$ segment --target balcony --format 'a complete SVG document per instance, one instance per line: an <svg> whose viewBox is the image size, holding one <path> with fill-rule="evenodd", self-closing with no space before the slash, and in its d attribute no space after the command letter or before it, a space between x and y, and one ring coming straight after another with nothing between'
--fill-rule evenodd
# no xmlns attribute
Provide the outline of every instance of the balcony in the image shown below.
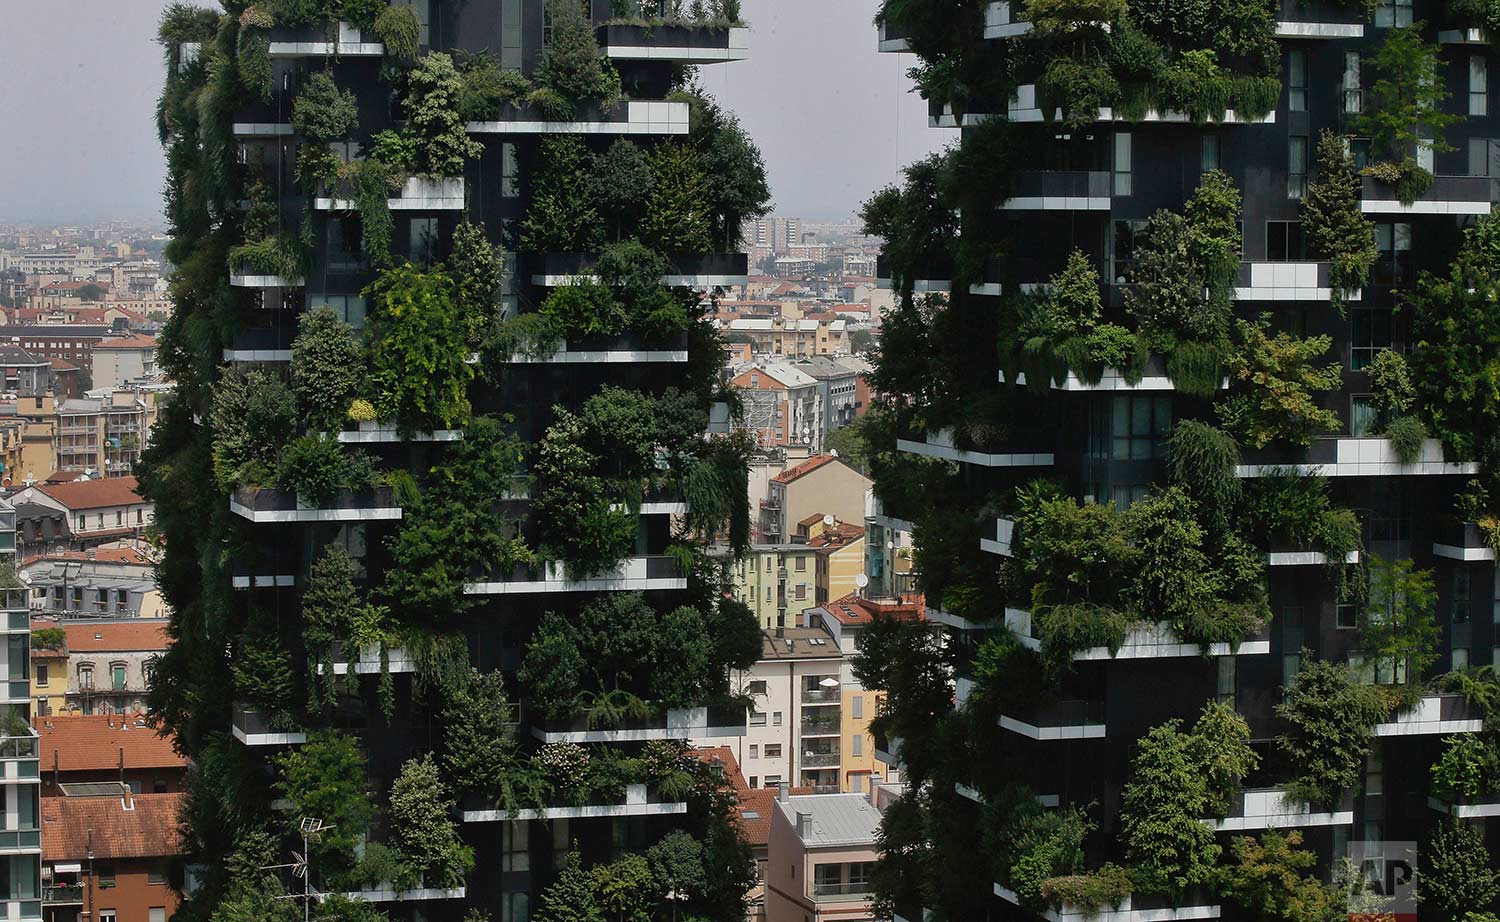
<svg viewBox="0 0 1500 922"><path fill-rule="evenodd" d="M1492 180L1488 177L1438 175L1434 177L1431 187L1411 204L1405 204L1397 199L1394 186L1369 176L1362 176L1361 209L1365 214L1400 214L1484 215L1490 213L1492 196Z"/></svg>
<svg viewBox="0 0 1500 922"><path fill-rule="evenodd" d="M39 759L39 732L28 726L26 735L0 736L0 760ZM6 776L15 777L11 772L6 771Z"/></svg>
<svg viewBox="0 0 1500 922"><path fill-rule="evenodd" d="M1222 913L1220 905L1208 902L1208 895L1190 898L1182 905L1173 905L1165 896L1145 896L1130 893L1115 907L1096 909L1064 904L1050 908L1039 914L1049 922L1187 922L1191 920L1218 919ZM1018 894L997 883L993 887L995 895L1015 905L1020 906Z"/></svg>
<svg viewBox="0 0 1500 922"><path fill-rule="evenodd" d="M841 721L841 714L837 711L830 713L828 708L820 708L810 712L805 711L800 722L800 732L803 737L816 736L831 736L836 737L840 735Z"/></svg>
<svg viewBox="0 0 1500 922"><path fill-rule="evenodd" d="M374 34L368 34L349 23L341 21L334 26L320 24L298 28L276 27L270 30L269 56L273 58L293 58L313 56L360 57L383 57L386 49Z"/></svg>
<svg viewBox="0 0 1500 922"><path fill-rule="evenodd" d="M464 434L462 429L444 429L416 432L403 436L400 430L395 424L376 421L359 422L356 429L343 430L336 434L337 440L343 443L366 444L416 442L448 442L461 440Z"/></svg>
<svg viewBox="0 0 1500 922"><path fill-rule="evenodd" d="M47 905L59 905L82 904L84 889L81 883L71 884L52 884L43 886L43 903Z"/></svg>
<svg viewBox="0 0 1500 922"><path fill-rule="evenodd" d="M640 591L685 589L687 581L674 558L664 555L630 557L614 570L586 577L571 578L561 562L548 562L536 568L519 567L506 574L488 576L465 585L465 595L492 595L559 592Z"/></svg>
<svg viewBox="0 0 1500 922"><path fill-rule="evenodd" d="M717 28L713 27L655 24L647 26L610 24L597 27L596 34L602 53L614 60L635 60L664 61L692 65L748 60L750 29L738 27Z"/></svg>
<svg viewBox="0 0 1500 922"><path fill-rule="evenodd" d="M1243 789L1238 793L1228 814L1223 819L1206 819L1202 821L1220 832L1240 832L1273 828L1281 829L1323 826L1352 826L1354 819L1352 792L1346 792L1333 811L1316 811L1306 802L1289 800L1281 787Z"/></svg>
<svg viewBox="0 0 1500 922"><path fill-rule="evenodd" d="M279 729L273 726L271 720L252 706L234 702L232 706L232 732L235 738L245 745L257 747L264 746L299 745L307 741L306 731Z"/></svg>
<svg viewBox="0 0 1500 922"><path fill-rule="evenodd" d="M811 688L803 687L800 700L803 704L810 705L839 704L841 691L840 687L822 688L824 687Z"/></svg>
<svg viewBox="0 0 1500 922"><path fill-rule="evenodd" d="M945 294L951 291L952 264L950 258L936 260L925 268L918 271L919 277L911 281L914 294ZM887 256L881 254L876 257L876 278L877 288L883 290L891 290L895 288L894 273Z"/></svg>
<svg viewBox="0 0 1500 922"><path fill-rule="evenodd" d="M1160 356L1153 355L1147 362L1140 378L1132 383L1121 370L1114 368L1105 368L1099 380L1093 383L1084 381L1071 371L1061 383L1054 380L1048 381L1051 390L1082 392L1111 392L1118 391L1141 392L1174 392L1177 387L1167 375L1165 360ZM1023 372L1016 375L1015 385L1027 385L1027 377ZM1006 372L1002 369L999 373L999 380L1002 384L1007 382ZM1227 378L1221 382L1221 388L1228 388Z"/></svg>
<svg viewBox="0 0 1500 922"><path fill-rule="evenodd" d="M1451 802L1438 797L1428 797L1428 805L1432 809L1459 819L1470 819L1500 817L1500 793L1490 793L1472 797L1462 796Z"/></svg>
<svg viewBox="0 0 1500 922"><path fill-rule="evenodd" d="M544 743L611 743L741 736L746 733L748 714L744 707L720 705L691 708L668 709L647 717L628 719L613 727L593 727L582 716L569 720L545 719L533 722L530 735Z"/></svg>
<svg viewBox="0 0 1500 922"><path fill-rule="evenodd" d="M1277 16L1276 37L1283 39L1327 40L1332 39L1361 38L1364 34L1364 24L1359 17L1352 15L1348 6L1327 0L1282 0Z"/></svg>
<svg viewBox="0 0 1500 922"><path fill-rule="evenodd" d="M983 551L1001 556L1013 557L1012 544L1015 525L1013 517L998 517L996 521L995 538L981 538L980 545Z"/></svg>
<svg viewBox="0 0 1500 922"><path fill-rule="evenodd" d="M1061 112L1057 110L1049 120L1037 105L1035 84L1023 84L1017 87L1006 107L1006 115L1011 122L1035 122L1060 121ZM1165 123L1200 124L1186 114L1172 110L1149 109L1140 118L1130 119L1116 115L1111 107L1102 107L1096 114L1095 120L1099 122L1136 123ZM1240 116L1231 109L1225 111L1222 119L1204 123L1220 125L1275 124L1276 114L1274 110L1259 118L1255 119ZM929 113L930 127L959 127L958 121L945 103L941 112ZM980 124L989 118L987 113L969 112L962 120L964 126Z"/></svg>
<svg viewBox="0 0 1500 922"><path fill-rule="evenodd" d="M1483 562L1496 560L1495 550L1476 523L1449 520L1439 526L1437 538L1432 547L1433 556L1465 562Z"/></svg>
<svg viewBox="0 0 1500 922"><path fill-rule="evenodd" d="M816 902L860 902L868 900L873 897L874 893L869 883L863 882L841 882L837 884L814 884L810 895L812 900ZM839 793L835 790L826 793Z"/></svg>
<svg viewBox="0 0 1500 922"><path fill-rule="evenodd" d="M707 254L676 254L668 256L669 270L661 279L662 284L672 287L702 288L725 287L744 284L748 276L748 255L744 253L711 253ZM588 254L572 253L544 253L532 259L531 284L546 287L555 287L581 280L594 278L594 257Z"/></svg>
<svg viewBox="0 0 1500 922"><path fill-rule="evenodd" d="M805 751L801 754L800 765L803 769L830 768L837 767L840 763L840 753L836 751Z"/></svg>
<svg viewBox="0 0 1500 922"><path fill-rule="evenodd" d="M1053 453L1036 451L984 451L960 449L955 446L954 433L952 428L924 434L923 440L897 438L897 450L931 458L971 464L984 467L1050 467L1055 463Z"/></svg>
<svg viewBox="0 0 1500 922"><path fill-rule="evenodd" d="M1431 694L1423 697L1415 707L1375 726L1372 731L1375 736L1392 736L1425 735L1482 732L1484 722L1475 708L1460 694Z"/></svg>
<svg viewBox="0 0 1500 922"><path fill-rule="evenodd" d="M627 785L625 796L617 803L602 803L579 806L563 805L509 810L494 808L463 809L461 813L463 822L492 822L565 819L586 819L612 817L669 815L686 813L687 803L662 800L643 784Z"/></svg>
<svg viewBox="0 0 1500 922"><path fill-rule="evenodd" d="M276 275L261 275L230 272L230 285L236 287L258 289L277 289L299 287L304 283L302 279L285 277Z"/></svg>
<svg viewBox="0 0 1500 922"><path fill-rule="evenodd" d="M1132 625L1118 651L1111 651L1109 647L1096 647L1075 651L1070 658L1075 662L1110 660L1121 660L1260 655L1270 653L1269 627L1265 627L1245 637L1237 647L1226 643L1214 643L1206 647L1182 640L1166 622ZM1028 636L1039 649L1040 641ZM1029 615L1026 627L1030 627Z"/></svg>
<svg viewBox="0 0 1500 922"><path fill-rule="evenodd" d="M1010 2L993 2L986 4L985 13L983 37L990 40L1011 38L1027 34L1031 31L1032 25L1029 21L1016 19Z"/></svg>
<svg viewBox="0 0 1500 922"><path fill-rule="evenodd" d="M242 487L235 490L230 500L230 512L256 524L281 523L322 523L388 521L401 519L403 511L396 501L392 487L383 486L371 491L358 493L343 488L330 500L316 505L304 502L295 493L273 488Z"/></svg>
<svg viewBox="0 0 1500 922"><path fill-rule="evenodd" d="M891 768L899 768L902 764L902 755L903 741L901 737L891 736L872 730L872 734L874 738L874 756L875 760Z"/></svg>
<svg viewBox="0 0 1500 922"><path fill-rule="evenodd" d="M546 119L540 111L528 106L508 106L500 119L467 123L467 131L472 134L588 134L611 135L686 135L689 131L689 107L686 102L629 100L606 110L595 107L580 107L571 121L554 121Z"/></svg>
<svg viewBox="0 0 1500 922"><path fill-rule="evenodd" d="M1096 699L1064 699L1044 705L1037 705L1026 711L1018 711L1014 716L1002 715L998 718L998 726L1037 741L1050 741L1105 738L1106 734L1103 701Z"/></svg>
<svg viewBox="0 0 1500 922"><path fill-rule="evenodd" d="M1239 269L1234 296L1237 301L1305 301L1328 302L1334 293L1331 284L1331 263L1324 261L1297 261L1293 262L1241 262ZM1360 300L1361 292L1355 291L1345 296L1349 300Z"/></svg>
<svg viewBox="0 0 1500 922"><path fill-rule="evenodd" d="M449 888L420 887L408 890L398 890L391 883L378 887L355 891L347 891L340 894L348 899L368 903L403 902L438 900L463 899L466 895L466 887L462 886Z"/></svg>
<svg viewBox="0 0 1500 922"><path fill-rule="evenodd" d="M1242 478L1266 477L1289 471L1294 474L1333 477L1437 475L1472 475L1478 472L1478 462L1451 462L1446 460L1441 443L1435 439L1425 440L1418 460L1404 464L1397 456L1388 438L1318 437L1307 447L1278 447L1259 450L1243 450L1236 475Z"/></svg>
<svg viewBox="0 0 1500 922"><path fill-rule="evenodd" d="M658 341L647 342L639 333L628 333L620 336L587 336L564 342L552 353L544 356L534 356L518 352L506 359L507 364L614 364L685 363L689 359L687 333L676 334Z"/></svg>
<svg viewBox="0 0 1500 922"><path fill-rule="evenodd" d="M388 208L393 211L461 211L466 207L465 182L462 177L450 178L434 178L415 176L407 179L399 195L387 200ZM352 190L339 187L314 198L314 209L324 211L357 212L359 207L354 199L339 196L353 194Z"/></svg>
<svg viewBox="0 0 1500 922"><path fill-rule="evenodd" d="M335 645L331 659L333 675L371 675L412 673L416 671L416 661L406 649L399 647L387 648L382 658L382 646L379 642L360 646L356 656L351 657L341 645ZM319 664L317 670L319 674L323 673L323 665Z"/></svg>
<svg viewBox="0 0 1500 922"><path fill-rule="evenodd" d="M877 23L878 35L877 50L882 53L900 53L909 52L910 48L907 34L901 26L883 21Z"/></svg>
<svg viewBox="0 0 1500 922"><path fill-rule="evenodd" d="M230 347L223 349L222 361L247 363L268 362L290 362L292 357L291 345L295 335L295 323L277 327L262 327L240 330L233 335Z"/></svg>
<svg viewBox="0 0 1500 922"><path fill-rule="evenodd" d="M1000 210L1015 211L1020 210L1107 211L1111 208L1112 176L1108 171L1044 171L1024 171L1016 174L1013 196L1000 206Z"/></svg>

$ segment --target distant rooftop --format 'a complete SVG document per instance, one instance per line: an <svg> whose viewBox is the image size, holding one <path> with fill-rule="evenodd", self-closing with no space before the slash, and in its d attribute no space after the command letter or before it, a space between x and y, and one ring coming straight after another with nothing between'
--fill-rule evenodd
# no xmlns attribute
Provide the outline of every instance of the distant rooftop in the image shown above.
<svg viewBox="0 0 1500 922"><path fill-rule="evenodd" d="M874 846L881 821L881 813L870 801L866 793L790 795L784 799L777 798L774 803L796 830L798 813L810 815L812 829L800 837L806 847L815 848Z"/></svg>
<svg viewBox="0 0 1500 922"><path fill-rule="evenodd" d="M831 634L821 627L787 627L762 631L763 645L761 660L788 660L838 658L841 653Z"/></svg>

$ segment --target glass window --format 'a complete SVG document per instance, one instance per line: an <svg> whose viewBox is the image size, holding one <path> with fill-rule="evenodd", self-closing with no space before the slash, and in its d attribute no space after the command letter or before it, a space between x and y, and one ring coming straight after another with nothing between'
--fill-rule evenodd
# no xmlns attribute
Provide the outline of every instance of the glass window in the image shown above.
<svg viewBox="0 0 1500 922"><path fill-rule="evenodd" d="M1216 658L1217 669L1216 684L1216 697L1219 702L1232 705L1235 699L1236 677L1236 664L1237 658L1233 656L1221 656Z"/></svg>
<svg viewBox="0 0 1500 922"><path fill-rule="evenodd" d="M1336 607L1336 628L1345 630L1358 628L1358 605L1350 603L1339 603Z"/></svg>
<svg viewBox="0 0 1500 922"><path fill-rule="evenodd" d="M798 555L794 561L794 570L798 572L805 572L807 560L805 556Z"/></svg>
<svg viewBox="0 0 1500 922"><path fill-rule="evenodd" d="M759 757L759 744L750 744L749 749L749 759L755 759Z"/></svg>
<svg viewBox="0 0 1500 922"><path fill-rule="evenodd" d="M1300 221L1267 221L1266 226L1267 258L1272 261L1292 261L1305 259L1303 235Z"/></svg>
<svg viewBox="0 0 1500 922"><path fill-rule="evenodd" d="M783 713L779 711L775 711L773 714L773 726L781 726L783 722Z"/></svg>
<svg viewBox="0 0 1500 922"><path fill-rule="evenodd" d="M851 698L851 716L855 719L862 719L863 713L863 699L862 695L853 695Z"/></svg>
<svg viewBox="0 0 1500 922"><path fill-rule="evenodd" d="M1468 669L1470 664L1470 651L1468 647L1462 646L1455 646L1451 651L1451 669L1454 671L1462 671Z"/></svg>
<svg viewBox="0 0 1500 922"><path fill-rule="evenodd" d="M1471 55L1469 59L1468 114L1472 116L1487 116L1487 59L1482 55Z"/></svg>
<svg viewBox="0 0 1500 922"><path fill-rule="evenodd" d="M408 256L411 261L420 265L429 265L437 259L438 227L438 220L432 217L410 218L408 222L409 228Z"/></svg>
<svg viewBox="0 0 1500 922"><path fill-rule="evenodd" d="M771 759L781 758L783 754L783 749L780 743L773 744L769 743L764 746L764 754L766 758Z"/></svg>
<svg viewBox="0 0 1500 922"><path fill-rule="evenodd" d="M749 716L749 726L765 726L767 722L767 716L764 712L760 712L752 709Z"/></svg>
<svg viewBox="0 0 1500 922"><path fill-rule="evenodd" d="M1374 437L1380 432L1381 428L1380 414L1374 404L1372 395L1352 395L1350 399L1350 433L1356 437Z"/></svg>
<svg viewBox="0 0 1500 922"><path fill-rule="evenodd" d="M507 198L519 196L519 175L516 149L516 145L511 142L504 142L501 146L501 196Z"/></svg>
<svg viewBox="0 0 1500 922"><path fill-rule="evenodd" d="M1397 28L1411 25L1413 21L1413 0L1380 0L1379 5L1376 9L1374 23L1377 28Z"/></svg>
<svg viewBox="0 0 1500 922"><path fill-rule="evenodd" d="M1111 438L1111 457L1116 460L1147 460L1163 456L1164 440L1171 426L1171 397L1161 396L1131 395L1112 397Z"/></svg>
<svg viewBox="0 0 1500 922"><path fill-rule="evenodd" d="M1452 624L1465 624L1469 622L1471 617L1471 573L1468 567L1460 565L1454 568L1452 586Z"/></svg>
<svg viewBox="0 0 1500 922"><path fill-rule="evenodd" d="M1307 108L1307 78L1306 55L1305 51L1295 49L1288 52L1288 99L1289 111L1296 112L1304 112Z"/></svg>
<svg viewBox="0 0 1500 922"><path fill-rule="evenodd" d="M863 756L863 734L856 734L851 735L851 755L856 757Z"/></svg>
<svg viewBox="0 0 1500 922"><path fill-rule="evenodd" d="M502 824L502 871L529 871L529 822L512 822Z"/></svg>
<svg viewBox="0 0 1500 922"><path fill-rule="evenodd" d="M114 690L122 690L126 688L126 677L127 673L125 664L121 663L111 665L112 686Z"/></svg>
<svg viewBox="0 0 1500 922"><path fill-rule="evenodd" d="M842 891L844 865L833 863L815 865L814 884L814 896L838 895Z"/></svg>
<svg viewBox="0 0 1500 922"><path fill-rule="evenodd" d="M1209 133L1203 136L1201 143L1200 170L1204 172L1220 168L1220 153L1219 138L1217 134Z"/></svg>
<svg viewBox="0 0 1500 922"><path fill-rule="evenodd" d="M763 695L767 694L767 684L765 680L752 680L747 687L747 693L753 695Z"/></svg>
<svg viewBox="0 0 1500 922"><path fill-rule="evenodd" d="M1308 138L1304 136L1290 136L1288 148L1288 198L1302 199L1306 187L1308 156Z"/></svg>
<svg viewBox="0 0 1500 922"><path fill-rule="evenodd" d="M1361 370L1372 362L1379 351L1392 348L1392 309L1383 308L1351 310L1351 347L1350 366L1352 370Z"/></svg>
<svg viewBox="0 0 1500 922"><path fill-rule="evenodd" d="M1356 114L1362 112L1361 71L1361 57L1359 51L1346 51L1345 56L1345 61L1342 84L1343 110L1345 114Z"/></svg>
<svg viewBox="0 0 1500 922"><path fill-rule="evenodd" d="M1131 133L1127 132L1117 132L1114 141L1114 185L1113 194L1117 196L1127 196L1132 195L1132 150Z"/></svg>

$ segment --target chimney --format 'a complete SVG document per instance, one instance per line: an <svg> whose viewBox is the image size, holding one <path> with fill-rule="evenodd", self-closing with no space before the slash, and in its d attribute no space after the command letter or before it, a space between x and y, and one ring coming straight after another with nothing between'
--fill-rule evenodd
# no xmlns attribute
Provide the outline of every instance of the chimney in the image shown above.
<svg viewBox="0 0 1500 922"><path fill-rule="evenodd" d="M812 828L812 818L810 813L798 811L796 814L796 830L799 838L805 839L811 834Z"/></svg>
<svg viewBox="0 0 1500 922"><path fill-rule="evenodd" d="M780 781L777 786L777 799L782 802L789 802L789 792L790 784L786 781Z"/></svg>

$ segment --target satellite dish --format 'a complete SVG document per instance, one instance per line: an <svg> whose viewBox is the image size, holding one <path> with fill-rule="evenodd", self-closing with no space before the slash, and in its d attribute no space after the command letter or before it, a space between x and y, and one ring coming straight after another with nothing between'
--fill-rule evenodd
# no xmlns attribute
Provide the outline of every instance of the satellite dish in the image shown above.
<svg viewBox="0 0 1500 922"><path fill-rule="evenodd" d="M862 589L867 587L869 583L868 575L861 573L855 576L855 582L857 587Z"/></svg>
<svg viewBox="0 0 1500 922"><path fill-rule="evenodd" d="M832 526L836 520L834 515L830 514L825 514L822 519L824 526Z"/></svg>

